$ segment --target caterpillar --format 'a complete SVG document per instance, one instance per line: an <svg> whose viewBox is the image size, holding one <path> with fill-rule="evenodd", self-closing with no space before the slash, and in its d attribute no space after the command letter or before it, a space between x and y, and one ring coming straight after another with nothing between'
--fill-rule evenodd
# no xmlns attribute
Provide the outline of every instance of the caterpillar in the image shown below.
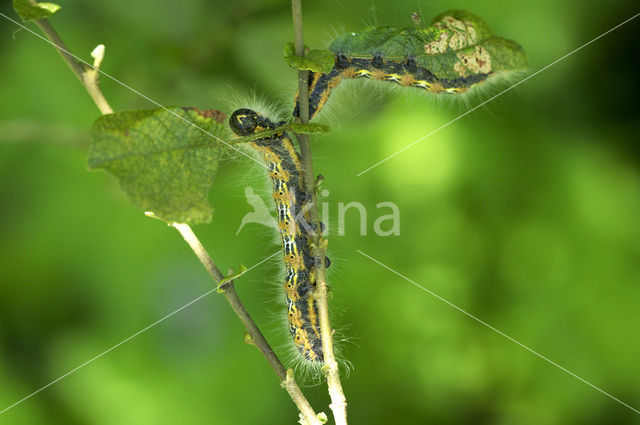
<svg viewBox="0 0 640 425"><path fill-rule="evenodd" d="M251 141L250 145L261 157L266 164L273 188L273 197L277 211L277 220L283 248L283 259L285 267L285 281L284 285L289 326L294 344L304 358L312 362L323 362L322 342L318 319L318 308L314 297L315 283L313 268L316 261L311 255L309 231L304 205L311 199L306 192L300 157L288 133L284 132ZM285 122L276 123L250 109L242 108L233 112L229 120L230 129L238 136L245 136L266 130L274 130Z"/></svg>
<svg viewBox="0 0 640 425"><path fill-rule="evenodd" d="M356 79L363 78L382 81L390 81L402 86L420 88L432 93L462 94L497 75L526 67L526 55L522 47L512 41L493 36L492 30L478 17L464 10L452 10L435 17L430 26L425 28L380 26L369 27L358 33L350 33L337 38L328 49L334 53L334 66L329 73L309 72L309 117L313 118L324 106L334 88L344 79ZM299 103L296 95L294 116L299 117Z"/></svg>

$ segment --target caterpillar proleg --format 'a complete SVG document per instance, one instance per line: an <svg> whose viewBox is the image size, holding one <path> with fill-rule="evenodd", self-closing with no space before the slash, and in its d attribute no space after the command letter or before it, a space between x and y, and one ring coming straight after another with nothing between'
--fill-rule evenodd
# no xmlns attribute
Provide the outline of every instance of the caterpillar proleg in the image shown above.
<svg viewBox="0 0 640 425"><path fill-rule="evenodd" d="M515 42L494 36L490 28L478 17L464 10L452 10L435 17L429 27L391 27L379 26L369 27L357 33L350 33L337 38L328 49L334 53L334 68L328 73L309 72L309 117L314 117L326 103L332 90L344 79L356 79L363 78L382 81L391 81L401 86L420 88L432 93L461 94L499 75L526 68L526 55L521 47ZM293 115L299 117L299 107L297 99Z"/></svg>
<svg viewBox="0 0 640 425"><path fill-rule="evenodd" d="M305 205L310 198L306 192L300 157L287 132L277 134L254 140L248 144L258 153L266 164L273 188L273 196L277 211L277 220L282 243L285 269L285 281L284 286L286 299L289 328L295 345L304 358L313 362L323 362L323 356L321 335L318 320L318 308L314 297L315 281L313 270L315 260L311 254L309 232L309 226L306 221ZM234 111L229 120L229 125L233 132L239 136L245 136L261 131L274 129L285 123L276 123L250 109L243 108Z"/></svg>

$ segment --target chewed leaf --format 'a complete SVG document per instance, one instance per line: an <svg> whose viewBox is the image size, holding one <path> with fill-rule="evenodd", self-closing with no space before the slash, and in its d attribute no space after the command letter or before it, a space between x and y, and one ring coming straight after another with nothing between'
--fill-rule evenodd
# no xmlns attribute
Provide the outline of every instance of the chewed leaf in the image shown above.
<svg viewBox="0 0 640 425"><path fill-rule="evenodd" d="M61 8L59 5L52 3L36 3L34 4L27 0L13 0L13 8L23 21L37 20L49 18Z"/></svg>
<svg viewBox="0 0 640 425"><path fill-rule="evenodd" d="M88 163L90 169L100 168L115 176L119 181L121 187L135 205L165 221L193 224L210 222L212 214L212 209L207 199L224 147L221 143L202 130L220 138L223 134L225 115L217 110L200 110L193 108L175 108L168 111L161 109L118 112L100 117L92 127ZM196 125L199 129L176 117L173 113Z"/></svg>
<svg viewBox="0 0 640 425"><path fill-rule="evenodd" d="M307 70L320 73L328 73L334 67L334 53L327 50L311 50L306 53L304 57L296 56L294 43L286 43L284 51L284 57L290 67L294 68L294 69Z"/></svg>
<svg viewBox="0 0 640 425"><path fill-rule="evenodd" d="M336 39L329 48L334 52L340 52L352 58L370 58L377 54L388 60L400 60L415 59L417 65L428 70L438 78L452 80L475 75L490 74L501 71L512 71L526 69L527 59L524 50L515 42L494 36L491 30L483 20L467 11L461 10L452 10L439 15L433 19L430 26L425 28L415 27L369 27L360 32L347 34Z"/></svg>

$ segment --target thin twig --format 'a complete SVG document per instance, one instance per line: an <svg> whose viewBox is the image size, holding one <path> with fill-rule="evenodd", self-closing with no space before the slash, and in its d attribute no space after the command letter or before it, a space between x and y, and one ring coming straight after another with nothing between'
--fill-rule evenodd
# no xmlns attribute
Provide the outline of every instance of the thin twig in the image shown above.
<svg viewBox="0 0 640 425"><path fill-rule="evenodd" d="M68 53L69 49L47 19L34 20L35 22L45 35L56 47L63 59L84 86L88 93L91 97L102 114L108 114L113 113L113 110L102 93L99 84L99 72L95 69L90 68L78 61ZM94 66L98 69L103 57L104 48L103 46L99 59L94 55ZM29 0L32 4L36 4L36 0ZM100 45L94 52L100 48Z"/></svg>
<svg viewBox="0 0 640 425"><path fill-rule="evenodd" d="M321 425L321 422L306 398L301 391L292 374L286 370L243 305L236 291L232 280L227 281L215 264L189 225L182 223L172 223L171 225L178 230L184 239L191 248L210 275L216 284L220 286L220 290L237 315L245 326L253 344L260 350L269 363L281 382L281 386L285 388L309 425Z"/></svg>
<svg viewBox="0 0 640 425"><path fill-rule="evenodd" d="M318 311L323 348L324 363L323 370L326 375L329 394L331 398L331 407L336 425L347 425L347 403L340 380L338 364L335 358L333 343L333 331L329 319L325 262L326 241L322 235L322 231L316 231L313 236L314 251L313 255L321 260L314 269L316 277L316 287L315 296L318 307ZM312 197L309 213L310 222L315 229L320 229L315 182L309 138L306 134L296 135L300 145L303 168L307 193ZM298 77L299 86L298 95L300 119L303 124L307 124L309 120L308 93L308 71L298 70ZM302 15L301 0L292 0L292 8L296 54L304 57L304 47L302 29Z"/></svg>

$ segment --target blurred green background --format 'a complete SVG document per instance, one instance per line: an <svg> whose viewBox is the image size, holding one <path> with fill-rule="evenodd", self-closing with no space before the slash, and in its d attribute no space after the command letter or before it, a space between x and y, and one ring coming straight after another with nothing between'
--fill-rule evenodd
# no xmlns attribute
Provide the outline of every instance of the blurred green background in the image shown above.
<svg viewBox="0 0 640 425"><path fill-rule="evenodd" d="M489 97L493 92L462 102L437 102L419 90L395 90L361 82L345 83L319 120L332 126L331 135L313 139L316 171L323 174L329 194L334 321L345 340L339 345L354 369L344 382L352 424L640 424L640 416L355 252L359 249L636 408L640 408L640 110L640 49L637 42L640 21L636 19L359 178L356 174ZM87 133L99 112L50 45L0 18L0 356L0 411L210 289L213 283L177 233L133 207L106 173L86 171ZM0 424L294 424L298 415L262 356L242 342L243 328L223 299L212 294L1 415ZM225 109L226 102L251 93L290 109L296 74L282 62L282 45L293 38L289 1L62 1L63 10L51 21L73 51L85 59L98 42L107 46L104 70L162 104ZM517 40L528 52L533 72L637 13L637 4L620 0L569 2L331 0L304 4L305 43L325 48L333 35L374 24L406 24L410 13L418 9L426 20L449 8L466 8L484 18L498 35ZM244 197L244 187L267 188L261 170L239 157L222 167L210 197L216 211L213 223L195 228L220 268L255 263L279 249L270 230L252 223L235 235L243 215L251 210ZM236 286L247 307L281 353L288 352L280 294L278 257L244 276ZM376 203L395 202L401 210L401 236L374 236L372 223L382 212ZM103 91L116 110L153 107L145 99L104 78ZM368 235L360 236L357 214L349 214L344 237L336 233L337 203L359 201L368 208ZM305 391L315 408L329 412L325 387L308 380ZM15 18L7 1L0 10Z"/></svg>

